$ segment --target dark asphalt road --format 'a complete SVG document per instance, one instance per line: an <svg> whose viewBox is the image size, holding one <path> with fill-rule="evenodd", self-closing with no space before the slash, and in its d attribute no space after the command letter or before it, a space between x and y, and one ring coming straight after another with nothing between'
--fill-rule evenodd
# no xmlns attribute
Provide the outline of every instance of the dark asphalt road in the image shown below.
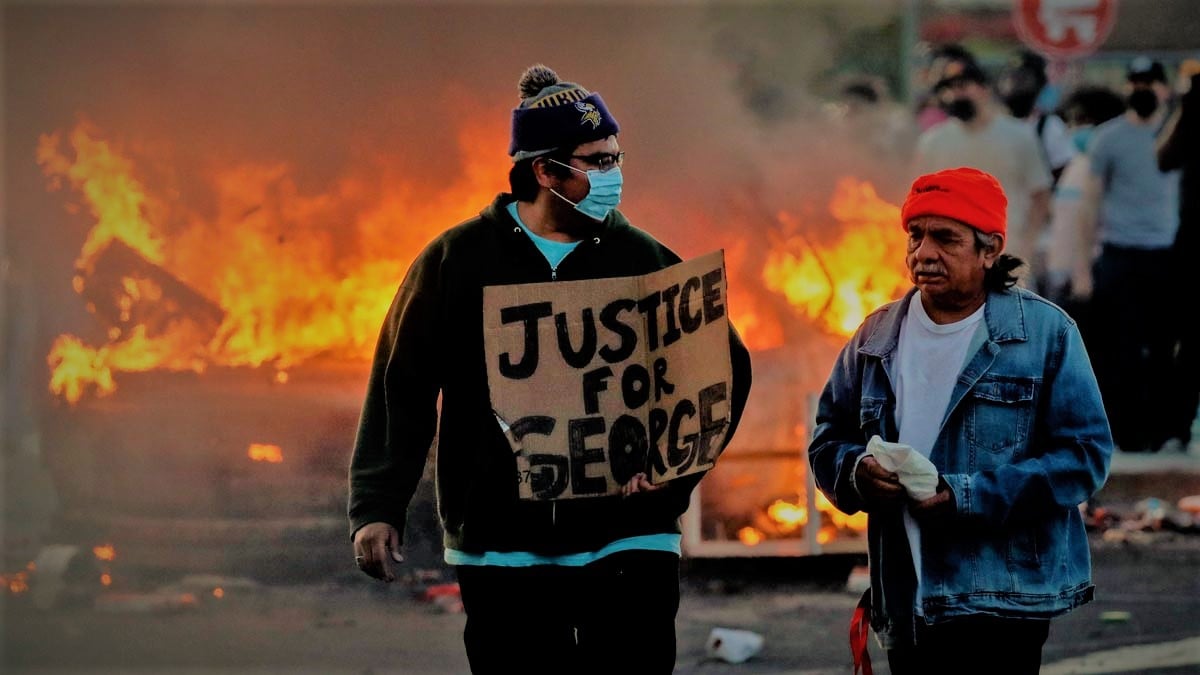
<svg viewBox="0 0 1200 675"><path fill-rule="evenodd" d="M460 639L464 616L413 599L411 587L375 585L351 575L327 584L230 590L222 600L202 596L196 607L172 612L105 612L86 605L41 612L25 600L8 598L2 610L0 672L49 675L141 673L145 675L288 674L355 675L401 673L444 675L467 672ZM694 560L686 564L679 627L678 673L817 674L849 673L846 628L857 595L845 589L845 575L854 558L741 561ZM1178 535L1132 545L1094 541L1096 601L1055 622L1045 651L1046 675L1077 673L1200 673L1200 535ZM737 666L706 658L704 644L710 631L717 626L750 629L766 637L761 654ZM1128 621L1111 622L1101 619L1108 610L1129 612ZM876 673L887 675L885 659L876 653ZM1111 652L1125 645L1136 649Z"/></svg>

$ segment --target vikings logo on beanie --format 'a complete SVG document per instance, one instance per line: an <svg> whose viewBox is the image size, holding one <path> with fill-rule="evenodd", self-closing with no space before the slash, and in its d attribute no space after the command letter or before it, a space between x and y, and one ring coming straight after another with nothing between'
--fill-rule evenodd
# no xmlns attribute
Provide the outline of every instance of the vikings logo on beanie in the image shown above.
<svg viewBox="0 0 1200 675"><path fill-rule="evenodd" d="M553 70L540 64L527 68L518 83L522 101L512 112L512 126L509 153L514 162L545 154L564 147L569 147L605 138L618 133L619 127L616 120L609 112L599 94L591 92L575 83L561 81Z"/></svg>

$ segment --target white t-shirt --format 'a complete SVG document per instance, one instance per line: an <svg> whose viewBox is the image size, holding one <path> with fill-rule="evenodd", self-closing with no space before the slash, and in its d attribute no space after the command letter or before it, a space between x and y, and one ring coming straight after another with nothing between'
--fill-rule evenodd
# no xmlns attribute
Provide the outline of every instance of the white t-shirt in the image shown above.
<svg viewBox="0 0 1200 675"><path fill-rule="evenodd" d="M1094 251L1084 248L1080 220L1083 195L1087 179L1090 172L1088 157L1080 153L1069 162L1061 176L1052 199L1046 255L1045 279L1054 287L1073 279L1078 279L1080 274L1090 274L1090 264L1095 256Z"/></svg>
<svg viewBox="0 0 1200 675"><path fill-rule="evenodd" d="M971 167L990 173L1000 182L1008 201L1006 251L1033 264L1038 242L1032 241L1027 222L1034 193L1051 188L1051 177L1032 127L1008 115L997 113L988 127L972 132L959 120L951 119L928 130L918 140L915 165L918 176L947 168Z"/></svg>
<svg viewBox="0 0 1200 675"><path fill-rule="evenodd" d="M1042 125L1042 131L1039 139L1047 161L1052 169L1066 166L1070 160L1078 154L1070 136L1070 132L1061 117L1052 113L1044 113L1045 121ZM1037 126L1040 114L1032 114L1025 120L1037 137Z"/></svg>
<svg viewBox="0 0 1200 675"><path fill-rule="evenodd" d="M926 457L930 456L932 447L938 436L955 384L964 364L977 327L983 327L984 305L968 317L949 324L936 324L924 311L919 290L912 298L900 330L894 383L897 400L896 415L900 443L907 444ZM916 610L921 615L921 563L919 526L906 508L904 520L912 554L917 581Z"/></svg>

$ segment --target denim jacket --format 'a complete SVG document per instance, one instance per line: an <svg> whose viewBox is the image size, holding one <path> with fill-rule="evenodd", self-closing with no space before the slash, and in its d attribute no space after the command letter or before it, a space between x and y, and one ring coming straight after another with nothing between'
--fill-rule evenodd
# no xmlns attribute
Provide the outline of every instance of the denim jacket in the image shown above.
<svg viewBox="0 0 1200 675"><path fill-rule="evenodd" d="M939 522L921 525L922 597L916 600L912 559L900 509L872 511L868 526L872 627L884 648L911 642L916 612L929 623L971 614L1047 618L1065 613L1093 598L1089 546L1079 506L1100 489L1107 478L1113 445L1098 386L1076 323L1055 305L1024 289L1012 288L988 294L984 316L988 336L960 372L930 457L953 493L954 514ZM809 460L817 486L841 511L852 515L865 505L852 480L854 469L872 435L896 442L894 377L900 328L916 289L870 315L840 353L819 402Z"/></svg>

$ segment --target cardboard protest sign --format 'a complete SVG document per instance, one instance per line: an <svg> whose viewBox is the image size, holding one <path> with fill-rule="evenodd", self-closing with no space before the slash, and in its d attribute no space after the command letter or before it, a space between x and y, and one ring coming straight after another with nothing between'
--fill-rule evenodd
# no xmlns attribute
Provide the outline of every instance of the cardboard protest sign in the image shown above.
<svg viewBox="0 0 1200 675"><path fill-rule="evenodd" d="M724 445L731 412L729 401L732 383L724 251L719 250L644 276L488 287L484 289L484 326L489 386L493 410L516 455L520 496L525 499L548 500L613 495L634 475L644 471L655 484L711 468Z"/></svg>

